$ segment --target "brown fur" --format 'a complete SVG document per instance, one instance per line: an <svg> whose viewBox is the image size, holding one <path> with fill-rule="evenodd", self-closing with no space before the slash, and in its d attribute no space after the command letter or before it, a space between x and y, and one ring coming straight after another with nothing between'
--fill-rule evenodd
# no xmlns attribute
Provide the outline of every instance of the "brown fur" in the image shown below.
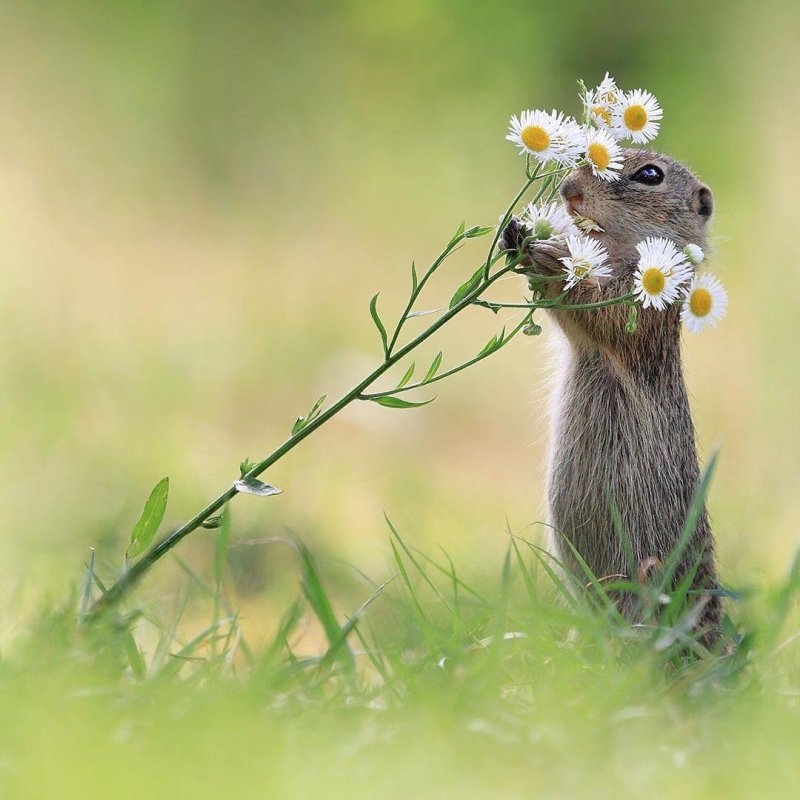
<svg viewBox="0 0 800 800"><path fill-rule="evenodd" d="M619 305L586 311L549 311L565 336L564 357L560 364L553 404L552 440L547 492L553 551L575 575L582 570L563 537L567 536L597 577L625 575L637 581L636 565L648 564L645 575L667 560L679 537L700 477L695 436L681 362L679 308L640 310L636 333L625 332L629 308ZM711 194L686 167L666 156L640 150L625 150L621 180L602 182L586 166L575 171L562 183L561 194L567 206L600 223L605 233L595 234L610 253L612 277L582 281L568 292L563 302L584 305L629 293L638 256L634 246L647 236L664 236L681 248L690 242L706 248L706 231L713 207ZM677 571L676 580L700 560L695 589L716 587L711 530L705 508ZM561 259L569 254L563 241L533 243L528 250L532 274L563 275ZM720 613L719 598L706 596L699 621L706 644L714 641ZM660 166L665 176L662 184L648 187L629 178L646 163ZM613 522L609 498L616 503L633 550L634 564L627 558ZM633 617L634 599L632 594L619 601L622 612ZM550 281L543 291L550 296L564 291L562 281ZM519 235L512 222L505 240Z"/></svg>

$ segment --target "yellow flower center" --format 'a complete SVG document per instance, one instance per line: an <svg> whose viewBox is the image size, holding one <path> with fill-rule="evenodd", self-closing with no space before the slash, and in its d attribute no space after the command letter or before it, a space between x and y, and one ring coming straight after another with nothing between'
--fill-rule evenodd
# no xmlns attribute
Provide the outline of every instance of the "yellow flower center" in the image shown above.
<svg viewBox="0 0 800 800"><path fill-rule="evenodd" d="M649 267L643 272L642 279L642 287L649 295L660 295L665 286L666 278L663 272L659 269L655 267Z"/></svg>
<svg viewBox="0 0 800 800"><path fill-rule="evenodd" d="M625 111L624 116L625 127L629 130L636 132L640 131L646 126L648 119L647 113L644 107L637 104L629 106Z"/></svg>
<svg viewBox="0 0 800 800"><path fill-rule="evenodd" d="M605 107L601 106L596 106L591 109L593 115L602 119L607 125L611 125L611 116L609 112Z"/></svg>
<svg viewBox="0 0 800 800"><path fill-rule="evenodd" d="M535 152L541 152L547 149L550 144L550 137L545 129L540 126L528 126L522 130L521 137L523 142L529 149Z"/></svg>
<svg viewBox="0 0 800 800"><path fill-rule="evenodd" d="M602 171L608 168L611 160L609 152L606 146L598 142L590 144L587 150L587 156L598 169Z"/></svg>
<svg viewBox="0 0 800 800"><path fill-rule="evenodd" d="M573 270L575 275L579 278L585 277L591 270L591 265L588 260L580 258L573 261Z"/></svg>
<svg viewBox="0 0 800 800"><path fill-rule="evenodd" d="M712 303L712 296L709 290L701 287L694 290L690 298L689 304L692 314L697 317L704 317L711 311Z"/></svg>

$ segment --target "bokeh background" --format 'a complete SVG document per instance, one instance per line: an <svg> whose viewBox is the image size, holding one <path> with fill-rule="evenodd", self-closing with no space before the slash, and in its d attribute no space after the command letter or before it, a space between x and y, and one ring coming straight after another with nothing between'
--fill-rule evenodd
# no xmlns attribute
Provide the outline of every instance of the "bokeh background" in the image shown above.
<svg viewBox="0 0 800 800"><path fill-rule="evenodd" d="M718 329L686 340L687 371L703 453L722 443L721 462L711 498L723 575L733 585L761 583L782 572L799 538L800 433L797 322L800 279L797 249L800 8L793 2L570 3L394 2L104 2L3 3L0 60L0 643L24 629L26 613L78 583L90 545L106 573L120 564L126 538L153 483L168 474L172 482L167 522L178 524L231 482L243 457L260 458L285 438L293 421L323 391L334 397L377 362L380 348L366 308L376 290L389 319L406 297L411 259L427 264L461 221L491 225L521 183L523 164L504 137L509 114L531 106L578 112L576 78L596 84L608 68L623 86L652 89L666 110L658 147L690 164L713 188L717 202L713 265L732 295L729 316ZM420 411L354 407L302 445L266 477L285 493L269 500L242 496L233 507L235 537L296 535L329 559L380 576L390 559L384 510L410 543L433 553L440 545L474 570L505 546L505 529L526 530L542 519L549 353L546 338L519 340L486 363L439 386L437 402ZM279 549L243 546L231 551L236 580L254 618L273 614L269 592L294 581ZM477 309L424 350L422 361L442 348L450 362L475 353L500 326L490 313ZM441 304L483 252L478 243L444 268L425 305ZM156 597L186 578L166 561L140 590ZM213 543L200 531L180 551L202 567ZM501 291L516 297L523 287L509 282Z"/></svg>

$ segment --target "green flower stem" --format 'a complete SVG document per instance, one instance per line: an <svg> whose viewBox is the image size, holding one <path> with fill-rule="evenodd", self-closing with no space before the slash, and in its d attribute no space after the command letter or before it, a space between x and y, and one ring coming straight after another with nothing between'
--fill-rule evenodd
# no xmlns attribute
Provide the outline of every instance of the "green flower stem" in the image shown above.
<svg viewBox="0 0 800 800"><path fill-rule="evenodd" d="M416 300L427 282L441 264L465 238L463 234L451 241L448 245L429 267L419 280L416 287L412 292L410 296L407 304L396 326L387 348L387 354L390 356L396 344L402 328L405 322L406 322Z"/></svg>
<svg viewBox="0 0 800 800"><path fill-rule="evenodd" d="M555 301L546 301L527 303L507 303L477 300L473 304L494 310L503 308L526 309L534 310L539 309L556 310L585 310L601 308L619 304L631 305L635 300L636 296L633 292L619 297L593 303L579 304L565 304Z"/></svg>
<svg viewBox="0 0 800 800"><path fill-rule="evenodd" d="M531 202L537 202L555 175L567 171L567 168L559 168L540 175L541 163L531 173L528 161L526 169L527 181L509 205L498 226L489 249L484 270L484 280L488 278L495 249L501 235L511 218L515 207L525 193L536 180L543 180L543 185Z"/></svg>
<svg viewBox="0 0 800 800"><path fill-rule="evenodd" d="M531 169L531 158L530 154L526 154L526 176L530 179L534 177L534 175ZM536 170L540 169L540 164L537 164Z"/></svg>
<svg viewBox="0 0 800 800"><path fill-rule="evenodd" d="M411 390L425 387L451 376L469 367L497 352L508 344L522 329L530 320L533 310L532 308L530 313L526 314L521 321L498 345L487 352L479 355L451 369L441 373L427 381L408 384L402 387L375 393L365 393L360 395L359 399L370 400L394 395Z"/></svg>
<svg viewBox="0 0 800 800"><path fill-rule="evenodd" d="M352 402L361 398L364 390L461 312L473 305L480 295L505 274L512 273L519 262L519 257L506 264L493 275L486 277L478 286L416 337L394 353L387 356L379 366L326 410L321 413L243 476L246 479L258 477L312 433L336 415ZM120 602L145 573L184 538L202 525L204 521L221 510L239 491L232 485L192 518L167 536L125 571L92 606L85 618L93 618L110 609Z"/></svg>

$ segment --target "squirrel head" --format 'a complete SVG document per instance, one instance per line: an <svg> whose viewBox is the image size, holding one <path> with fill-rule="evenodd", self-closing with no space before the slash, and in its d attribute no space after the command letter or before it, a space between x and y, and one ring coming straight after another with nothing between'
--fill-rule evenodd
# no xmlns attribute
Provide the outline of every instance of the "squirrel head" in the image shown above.
<svg viewBox="0 0 800 800"><path fill-rule="evenodd" d="M561 183L560 193L568 211L594 220L604 231L589 234L603 243L613 261L628 261L637 257L636 244L649 236L660 236L671 240L681 249L691 243L707 248L707 229L714 207L711 191L686 167L667 155L636 149L623 149L623 168L617 181L605 181L594 176L589 166L578 168Z"/></svg>

